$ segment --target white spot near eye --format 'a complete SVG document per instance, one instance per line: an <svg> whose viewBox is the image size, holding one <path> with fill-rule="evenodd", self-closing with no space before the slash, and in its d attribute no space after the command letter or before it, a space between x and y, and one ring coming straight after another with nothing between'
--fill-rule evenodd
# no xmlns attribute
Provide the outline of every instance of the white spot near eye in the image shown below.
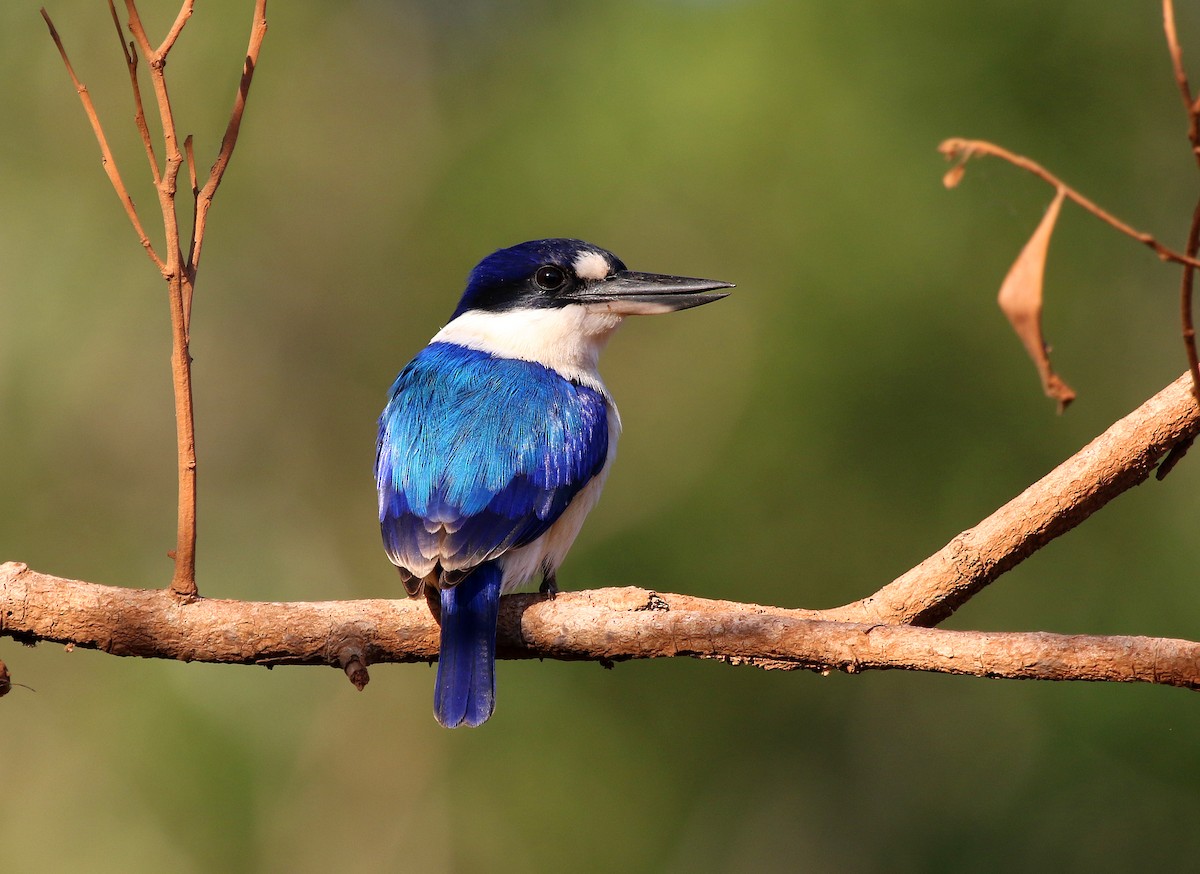
<svg viewBox="0 0 1200 874"><path fill-rule="evenodd" d="M604 256L596 252L581 252L576 258L573 264L574 272L578 278L586 280L600 280L609 275L610 265Z"/></svg>

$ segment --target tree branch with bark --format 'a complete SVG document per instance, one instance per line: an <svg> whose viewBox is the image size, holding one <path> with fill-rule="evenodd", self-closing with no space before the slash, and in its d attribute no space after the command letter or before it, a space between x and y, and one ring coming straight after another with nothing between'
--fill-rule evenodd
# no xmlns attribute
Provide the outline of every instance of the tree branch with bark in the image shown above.
<svg viewBox="0 0 1200 874"><path fill-rule="evenodd" d="M547 596L521 593L503 598L498 633L498 656L597 661L606 666L621 660L686 656L773 669L857 672L896 669L1019 679L1131 681L1200 689L1200 642L1164 638L1074 635L1007 631L952 631L934 628L1004 573L1155 472L1163 478L1200 433L1197 362L1191 319L1192 281L1200 238L1200 207L1193 217L1185 251L1177 252L1114 217L1033 161L988 142L958 139L943 144L946 156L959 161L946 176L947 186L959 183L966 159L991 154L1033 174L1057 189L1055 202L1005 280L1000 302L1062 407L1074 396L1051 370L1040 326L1042 266L1059 207L1065 197L1182 268L1181 313L1190 370L1002 507L906 573L859 601L826 610L787 609L620 587ZM0 634L23 643L53 642L126 656L255 665L325 665L339 668L361 690L372 663L434 661L438 645L437 623L423 600L268 603L202 598L195 584L195 450L191 408L190 333L192 295L210 206L234 150L266 27L266 0L255 0L250 39L234 106L216 159L202 187L197 176L191 136L178 141L163 66L189 20L194 0L185 0L161 45L151 45L133 0L127 0L129 44L109 0L131 83L138 127L164 218L165 254L159 255L137 216L86 88L79 80L48 14L43 15L100 146L104 169L143 247L169 287L179 470L178 534L173 581L162 590L121 587L58 578L14 561L0 565ZM1193 97L1176 40L1172 0L1163 0L1164 26L1175 77L1187 113L1189 140L1200 161L1200 99ZM160 166L142 106L137 59L148 67L162 127L165 164ZM192 231L184 251L175 204L178 173L186 162L193 196ZM16 685L0 661L0 698Z"/></svg>
<svg viewBox="0 0 1200 874"><path fill-rule="evenodd" d="M121 174L89 92L77 76L58 32L45 8L40 11L74 86L101 150L103 167L144 249L167 285L172 331L171 361L177 437L178 483L177 540L171 554L176 566L169 589L179 598L198 597L195 575L197 511L197 470L191 365L189 350L192 301L208 212L236 145L250 87L266 31L266 0L255 0L251 30L241 78L225 133L203 189L198 188L191 137L187 137L181 150L167 84L166 67L169 54L191 16L195 0L184 0L167 36L156 49L150 42L134 0L125 0L131 42L126 44L113 0L107 0L129 74L137 126L158 198L163 225L165 257L158 254L144 229ZM138 72L138 56L145 62L157 103L166 166L160 167L145 115ZM192 232L184 253L176 200L178 175L186 159L193 193Z"/></svg>
<svg viewBox="0 0 1200 874"><path fill-rule="evenodd" d="M860 671L898 669L1020 679L1139 681L1200 689L1200 643L1160 638L930 629L1001 575L1125 491L1147 480L1162 459L1200 433L1200 410L1185 374L1004 506L896 580L861 601L828 610L789 609L622 588L544 595L514 595L503 598L498 635L500 657L593 660L606 664L629 659L688 656L775 669ZM51 641L122 655L239 664L321 664L342 668L359 689L366 685L370 664L434 660L439 630L423 600L268 603L199 598L183 603L167 591L112 587L52 577L17 563L0 564L0 633L24 642Z"/></svg>

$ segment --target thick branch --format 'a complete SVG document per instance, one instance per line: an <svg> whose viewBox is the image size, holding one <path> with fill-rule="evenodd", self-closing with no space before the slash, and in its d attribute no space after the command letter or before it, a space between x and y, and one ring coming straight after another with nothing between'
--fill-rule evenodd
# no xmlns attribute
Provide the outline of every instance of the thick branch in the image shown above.
<svg viewBox="0 0 1200 874"><path fill-rule="evenodd" d="M917 670L998 678L1143 682L1200 689L1200 644L1180 640L1133 637L1074 636L1042 633L990 633L821 621L812 612L737 604L624 588L544 596L519 595L503 598L498 641L501 657L601 661L687 656L774 669L840 670L848 673L892 669ZM51 577L11 562L0 566L0 633L20 639L65 642L118 655L243 664L326 664L357 674L356 686L365 684L367 664L432 660L437 654L438 628L422 600L273 603L201 599L184 604L163 590L122 589Z"/></svg>
<svg viewBox="0 0 1200 874"><path fill-rule="evenodd" d="M768 667L855 670L895 668L1020 678L1137 680L1192 687L1200 684L1198 645L1186 641L1035 634L932 631L915 626L935 625L1005 571L1080 522L1117 495L1145 480L1165 453L1170 464L1200 431L1200 412L1185 374L1001 509L874 595L844 607L821 611L787 609L621 589L562 595L549 601L537 596L507 597L501 614L500 655L602 660L688 655ZM55 578L12 563L0 566L0 634L28 641L52 640L124 655L257 664L332 664L341 667L360 689L367 681L365 666L375 662L428 660L437 654L437 629L423 602L374 601L276 604L200 599L188 604L166 592L116 588Z"/></svg>
<svg viewBox="0 0 1200 874"><path fill-rule="evenodd" d="M983 521L955 537L945 547L873 595L844 607L824 612L827 618L855 622L909 623L919 625L936 625L994 580L1058 536L1069 531L1121 493L1145 481L1163 456L1177 447L1187 447L1200 431L1200 408L1192 394L1190 374L1185 374L1104 432L1083 449Z"/></svg>

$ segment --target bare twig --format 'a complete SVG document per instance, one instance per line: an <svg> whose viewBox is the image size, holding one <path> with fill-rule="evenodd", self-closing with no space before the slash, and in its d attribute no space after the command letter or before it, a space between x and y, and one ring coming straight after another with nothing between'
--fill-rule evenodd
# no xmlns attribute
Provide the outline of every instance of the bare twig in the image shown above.
<svg viewBox="0 0 1200 874"><path fill-rule="evenodd" d="M164 263L155 251L140 221L136 209L123 181L87 88L77 77L58 33L46 10L42 8L41 14L64 63L69 76L79 95L85 112L101 150L104 169L143 247L154 264L160 271L164 269Z"/></svg>
<svg viewBox="0 0 1200 874"><path fill-rule="evenodd" d="M195 275L194 261L195 241L195 233L199 220L199 190L192 135L188 135L183 143L192 196L192 220L193 236L186 259L187 268L183 277L183 314L184 328L190 344L190 328Z"/></svg>
<svg viewBox="0 0 1200 874"><path fill-rule="evenodd" d="M228 124L216 159L210 171L208 179L196 197L196 216L188 258L189 281L194 282L199 263L209 207L221 182L237 141L248 95L267 28L266 14L266 0L256 0L250 37L241 77Z"/></svg>
<svg viewBox="0 0 1200 874"><path fill-rule="evenodd" d="M184 0L176 19L165 38L156 51L156 55L164 60L176 41L193 12L194 0ZM127 0L127 5L132 9L134 0Z"/></svg>
<svg viewBox="0 0 1200 874"><path fill-rule="evenodd" d="M1183 338L1191 376L1193 394L1200 400L1200 357L1197 352L1196 339L1196 332L1193 320L1193 295L1195 275L1195 268L1191 263L1183 265L1181 272L1180 309ZM1186 244L1188 256L1195 257L1200 248L1200 200L1198 200L1193 212Z"/></svg>
<svg viewBox="0 0 1200 874"><path fill-rule="evenodd" d="M135 124L141 137L155 186L161 182L161 173L145 117L137 70L138 55L133 49L132 43L126 44L113 0L108 0L109 9L127 66L135 109Z"/></svg>
<svg viewBox="0 0 1200 874"><path fill-rule="evenodd" d="M184 0L169 31L157 49L151 45L134 0L125 0L132 43L125 42L113 1L107 2L120 41L134 99L136 124L150 165L162 215L165 241L165 258L158 257L145 234L113 160L107 141L87 91L76 77L58 35L45 10L41 11L100 142L105 168L145 248L167 283L172 325L172 379L176 412L179 492L174 575L169 589L180 598L198 597L195 575L196 523L196 461L190 351L190 323L195 279L208 209L233 152L245 107L246 97L266 28L266 0L256 0L248 53L233 111L217 158L204 189L198 188L191 136L183 140L193 197L192 228L186 258L182 250L179 221L175 200L178 175L185 158L180 146L165 76L167 58L193 12L194 0ZM158 105L165 153L165 166L160 168L145 117L137 69L139 55L145 62Z"/></svg>
<svg viewBox="0 0 1200 874"><path fill-rule="evenodd" d="M1182 50L1178 41L1173 0L1163 0L1163 15L1165 36L1175 78L1181 96L1188 122L1188 137L1194 157L1200 165L1200 101L1193 96L1182 60ZM1185 264L1182 271L1180 299L1182 334L1193 383L1193 392L1200 400L1200 356L1197 352L1196 335L1193 318L1193 301L1195 273L1194 264ZM1187 256L1194 258L1200 248L1200 200L1194 209L1187 240Z"/></svg>
<svg viewBox="0 0 1200 874"><path fill-rule="evenodd" d="M1182 50L1178 41L1173 0L1162 0L1164 30L1174 75L1189 122L1188 137L1193 147L1193 154L1200 165L1200 107L1192 94L1182 57Z"/></svg>
<svg viewBox="0 0 1200 874"><path fill-rule="evenodd" d="M1072 188L1040 165L1028 158L986 141L951 138L940 144L939 151L949 160L960 162L946 176L947 185L953 187L961 177L961 166L973 157L982 155L998 157L1034 175L1053 187L1063 192L1066 197L1102 221L1153 250L1164 261L1200 266L1200 260L1177 252L1162 244L1149 233L1139 231L1112 215Z"/></svg>
<svg viewBox="0 0 1200 874"><path fill-rule="evenodd" d="M156 185L163 221L167 255L164 276L167 282L172 326L172 381L176 412L178 499L176 548L173 553L175 568L169 589L179 597L192 598L198 595L195 576L196 524L196 458L189 333L186 317L184 282L187 271L181 250L179 225L175 202L177 177L183 161L165 77L166 56L190 16L192 0L185 0L167 38L158 51L151 47L134 0L126 0L129 29L147 67L157 101L163 137L166 164L161 176L156 175Z"/></svg>
<svg viewBox="0 0 1200 874"><path fill-rule="evenodd" d="M1038 177L1093 215L1117 230L1154 250L1161 259L1183 265L1180 296L1182 333L1195 395L1200 399L1200 357L1197 352L1192 303L1195 268L1200 265L1197 255L1200 250L1200 201L1196 206L1191 224L1185 253L1175 252L1148 233L1137 230L1101 208L1092 201L1080 194L1036 162L987 141L952 138L943 142L938 148L947 158L957 162L943 178L947 187L955 187L961 179L966 162L977 155L988 155L1000 158ZM1200 101L1192 99L1175 34L1171 0L1164 0L1164 18L1169 46L1176 77L1189 117L1189 136L1194 154L1200 162Z"/></svg>

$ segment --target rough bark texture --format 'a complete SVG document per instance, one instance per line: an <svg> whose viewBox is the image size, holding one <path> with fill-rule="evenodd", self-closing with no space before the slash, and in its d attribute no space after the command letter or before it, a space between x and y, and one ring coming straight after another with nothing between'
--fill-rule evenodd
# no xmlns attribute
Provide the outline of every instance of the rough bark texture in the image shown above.
<svg viewBox="0 0 1200 874"><path fill-rule="evenodd" d="M820 620L815 612L715 601L627 587L557 595L516 595L503 598L498 643L502 657L601 661L688 656L773 669L839 670L849 673L888 668L1018 679L1139 681L1193 688L1200 686L1200 644L1180 640L1039 633L949 631L906 625L867 624ZM247 602L201 598L186 603L163 590L126 589L56 578L12 562L0 566L0 633L22 640L58 641L119 655L244 664L322 664L343 668L360 689L366 682L367 664L424 661L437 657L438 628L423 601Z"/></svg>
<svg viewBox="0 0 1200 874"><path fill-rule="evenodd" d="M768 668L830 670L906 669L1013 678L1143 681L1192 688L1200 687L1200 644L1172 639L1078 636L1041 633L944 631L930 628L1007 570L1129 488L1144 481L1166 453L1180 454L1200 429L1200 414L1186 374L977 526L958 535L945 548L866 599L825 611L786 609L621 588L545 596L506 596L501 607L498 648L501 657L612 661L685 655ZM121 588L56 578L10 562L0 566L0 634L26 642L55 641L121 655L248 664L323 664L339 667L359 689L367 683L368 664L429 660L437 656L438 628L424 600L272 603L180 598L170 591Z"/></svg>

